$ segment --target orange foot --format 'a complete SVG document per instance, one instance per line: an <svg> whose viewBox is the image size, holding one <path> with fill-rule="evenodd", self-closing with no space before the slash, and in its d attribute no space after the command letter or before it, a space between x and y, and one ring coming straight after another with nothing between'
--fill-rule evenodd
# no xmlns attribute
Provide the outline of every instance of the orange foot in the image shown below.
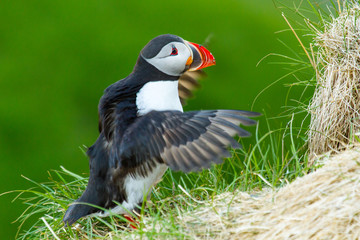
<svg viewBox="0 0 360 240"><path fill-rule="evenodd" d="M137 226L138 224L139 226L139 222L138 221L133 219L132 217L128 215L124 215L124 218L128 220L131 228L134 229L138 230L136 229L138 229Z"/></svg>

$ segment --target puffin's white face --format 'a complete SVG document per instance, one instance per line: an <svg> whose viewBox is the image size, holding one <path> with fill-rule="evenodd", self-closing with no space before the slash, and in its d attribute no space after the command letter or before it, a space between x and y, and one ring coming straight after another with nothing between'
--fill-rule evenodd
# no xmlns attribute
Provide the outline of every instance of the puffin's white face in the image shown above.
<svg viewBox="0 0 360 240"><path fill-rule="evenodd" d="M170 42L160 49L157 55L152 58L143 58L148 62L162 72L169 75L174 76L178 76L182 74L186 70L187 70L192 61L192 52L190 48L186 43L180 42Z"/></svg>

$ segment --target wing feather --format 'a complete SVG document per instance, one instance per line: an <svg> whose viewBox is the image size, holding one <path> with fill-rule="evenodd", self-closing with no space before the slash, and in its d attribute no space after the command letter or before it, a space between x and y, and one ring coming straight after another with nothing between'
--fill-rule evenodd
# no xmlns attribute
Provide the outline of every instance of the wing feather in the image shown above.
<svg viewBox="0 0 360 240"><path fill-rule="evenodd" d="M182 105L186 105L187 98L188 99L194 97L192 92L196 89L200 87L199 81L200 79L205 77L207 75L201 70L197 70L199 71L188 71L183 74L179 79L178 87L179 97L182 104Z"/></svg>
<svg viewBox="0 0 360 240"><path fill-rule="evenodd" d="M174 170L180 170L185 172L196 171L210 167L212 163L222 163L222 158L231 156L228 147L239 148L242 146L233 138L236 134L241 137L247 137L251 134L238 126L239 124L248 125L253 125L257 122L244 116L258 116L259 114L245 111L227 110L195 111L183 113L178 111L152 111L137 119L133 125L125 132L119 147L121 165L132 167L142 164L150 159L156 159L165 163Z"/></svg>

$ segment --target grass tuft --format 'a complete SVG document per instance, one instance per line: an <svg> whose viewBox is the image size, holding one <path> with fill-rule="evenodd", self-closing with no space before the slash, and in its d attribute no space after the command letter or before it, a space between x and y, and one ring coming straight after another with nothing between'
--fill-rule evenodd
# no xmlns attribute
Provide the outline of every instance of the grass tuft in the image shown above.
<svg viewBox="0 0 360 240"><path fill-rule="evenodd" d="M348 1L344 1L336 16L331 16L328 20L324 20L322 29L311 26L315 35L314 42L316 62L317 76L316 88L314 96L308 108L311 118L309 137L309 146L310 156L313 157L328 151L337 151L346 149L347 145L355 140L355 133L360 132L360 100L359 96L360 92L360 85L359 81L360 73L360 41L359 37L360 29L360 5L356 2Z"/></svg>

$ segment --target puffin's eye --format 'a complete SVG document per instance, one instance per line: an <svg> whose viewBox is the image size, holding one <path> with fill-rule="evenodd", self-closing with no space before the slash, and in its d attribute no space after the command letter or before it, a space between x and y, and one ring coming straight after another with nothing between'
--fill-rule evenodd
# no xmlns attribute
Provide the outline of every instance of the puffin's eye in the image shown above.
<svg viewBox="0 0 360 240"><path fill-rule="evenodd" d="M178 51L176 47L174 45L172 48L172 51L170 55L172 56L177 55L178 55Z"/></svg>

